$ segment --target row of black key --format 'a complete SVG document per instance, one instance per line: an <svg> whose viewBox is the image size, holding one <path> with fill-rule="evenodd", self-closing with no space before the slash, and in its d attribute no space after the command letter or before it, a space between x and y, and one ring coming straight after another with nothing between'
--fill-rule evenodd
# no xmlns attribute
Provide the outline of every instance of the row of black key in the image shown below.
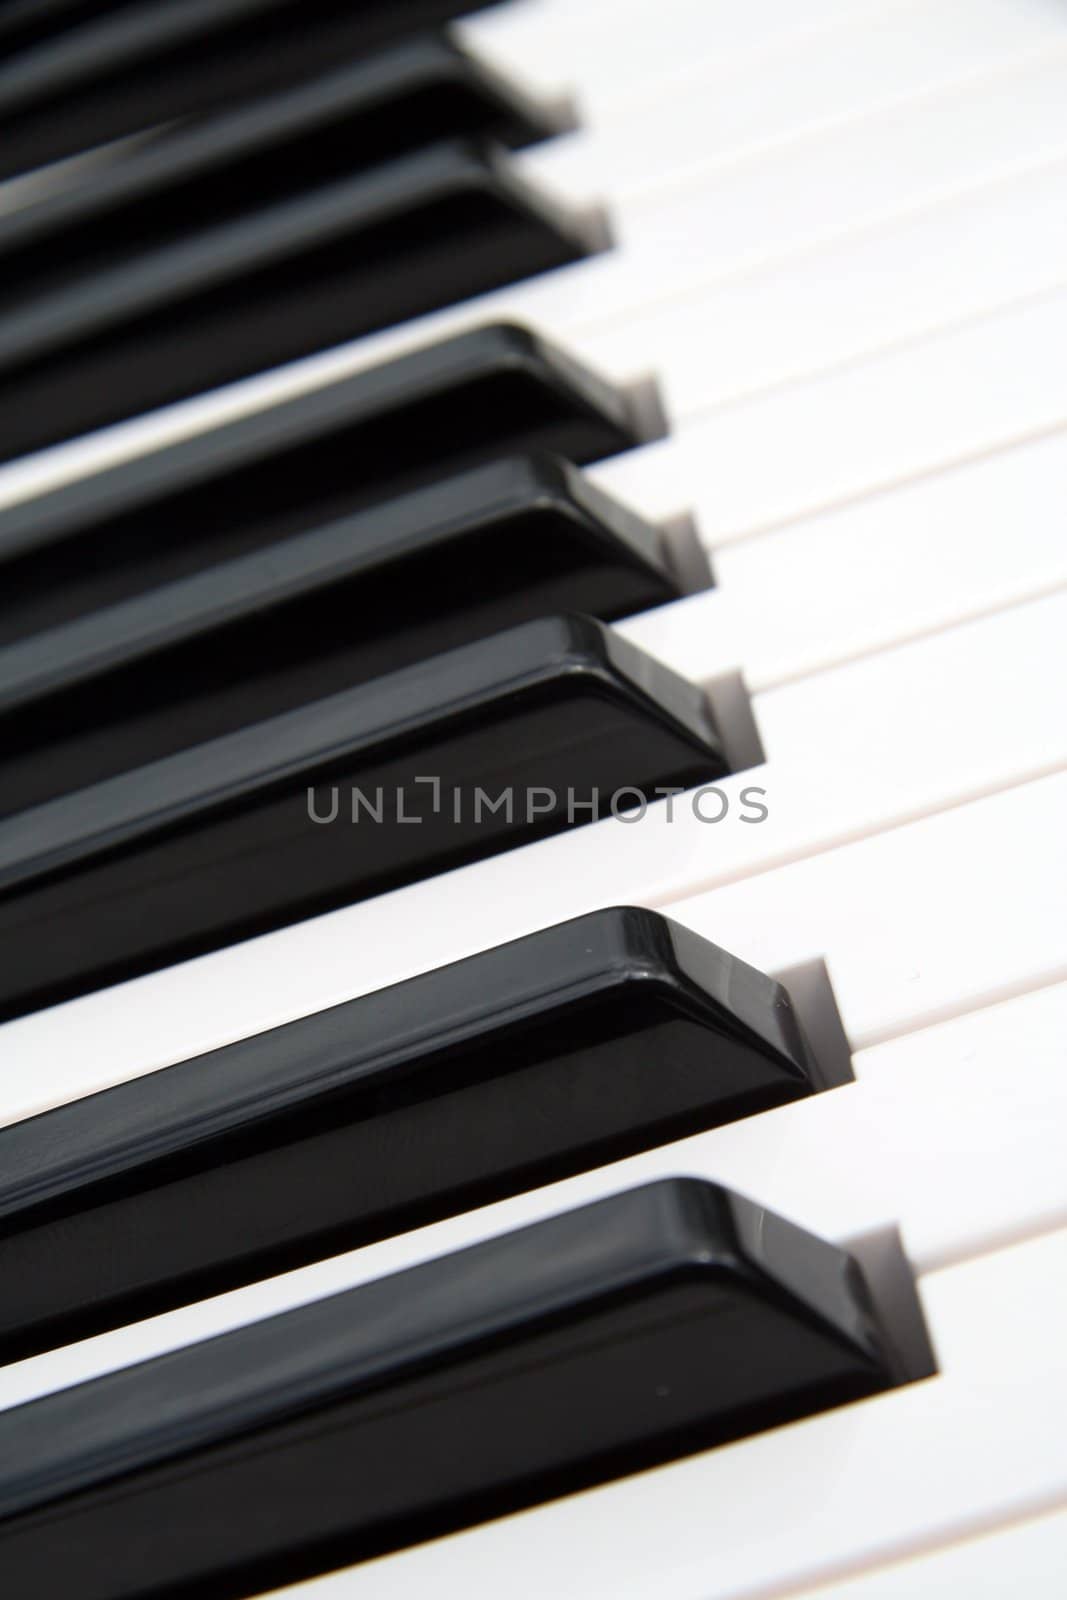
<svg viewBox="0 0 1067 1600"><path fill-rule="evenodd" d="M655 912L616 908L587 915L44 1114L0 1132L0 1277L20 1290L0 1307L0 1359L11 1360L285 1270L795 1099L825 1086L823 1071L781 986Z"/></svg>
<svg viewBox="0 0 1067 1600"><path fill-rule="evenodd" d="M501 153L463 142L432 146L166 243L108 255L103 266L82 268L77 242L86 230L90 255L97 245L92 223L76 230L69 256L65 231L49 236L45 217L40 241L23 239L0 264L6 286L0 297L0 380L7 408L0 460L26 454L237 380L543 271L580 260L595 244L588 226L524 184Z"/></svg>
<svg viewBox="0 0 1067 1600"><path fill-rule="evenodd" d="M0 511L0 575L5 599L0 618L0 647L276 542L439 482L442 478L503 457L548 452L584 466L640 444L644 436L633 400L542 340L517 327L491 326L438 342L258 413Z"/></svg>
<svg viewBox="0 0 1067 1600"><path fill-rule="evenodd" d="M634 403L517 329L459 337L0 514L0 942L0 1018L14 1016L591 820L724 776L728 762L703 694L613 636L610 621L679 596L690 586L660 531L590 489L579 466L641 441ZM0 1563L11 1600L246 1595L869 1394L904 1378L855 1261L715 1185L679 1180L633 1191L0 1415ZM0 1309L0 1360L20 1359L808 1095L830 1084L780 986L653 912L602 911L0 1131L0 1276L17 1287ZM415 24L475 7L429 0L360 7L252 0L164 8L147 0L11 0L0 12L0 173L270 89L286 91L153 140L81 189L1 227L0 382L12 404L1 452L13 457L568 260L590 247L580 228L519 185L501 157L429 141L474 132L517 146L559 125L442 40L366 52Z"/></svg>
<svg viewBox="0 0 1067 1600"><path fill-rule="evenodd" d="M13 816L0 824L0 937L7 951L0 979L0 1017L8 1017L310 917L557 833L568 826L654 802L663 787L680 792L725 775L726 761L702 694L590 619L541 619L192 748Z"/></svg>
<svg viewBox="0 0 1067 1600"><path fill-rule="evenodd" d="M10 0L0 11L0 179L192 116L200 116L317 76L343 62L357 60L410 33L482 8L491 0L312 0L41 0Z"/></svg>
<svg viewBox="0 0 1067 1600"><path fill-rule="evenodd" d="M712 781L727 771L723 746L701 695L587 620L532 621L563 606L609 620L672 598L686 588L658 531L611 503L563 462L509 456L547 444L581 462L618 451L641 438L631 401L539 341L508 327L448 340L276 409L14 508L0 519L0 561L10 596L1 665L0 929L13 949L0 982L0 1015L12 1016L535 839L615 806L655 800L657 789ZM343 789L346 814L356 795L383 796L386 827L325 831L311 819ZM442 480L445 466L496 458L498 463ZM388 827L399 805L421 825ZM427 670L417 664L449 646L461 646Z"/></svg>

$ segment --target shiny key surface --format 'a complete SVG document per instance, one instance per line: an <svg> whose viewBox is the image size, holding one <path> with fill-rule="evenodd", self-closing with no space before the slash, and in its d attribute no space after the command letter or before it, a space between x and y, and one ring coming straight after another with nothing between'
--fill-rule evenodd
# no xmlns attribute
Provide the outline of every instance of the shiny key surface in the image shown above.
<svg viewBox="0 0 1067 1600"><path fill-rule="evenodd" d="M0 7L0 49L6 54L60 35L73 26L94 20L134 4L136 0L5 0Z"/></svg>
<svg viewBox="0 0 1067 1600"><path fill-rule="evenodd" d="M321 525L477 464L517 452L548 451L583 464L628 448L643 436L633 400L552 346L516 327L497 324L430 345L317 392L0 512L0 567L5 597L0 613L0 644L6 644L289 535Z"/></svg>
<svg viewBox="0 0 1067 1600"><path fill-rule="evenodd" d="M7 411L0 447L4 460L45 447L499 286L584 257L594 247L588 225L521 181L504 153L447 142L383 164L138 254L87 270L49 254L50 266L27 282L7 283L0 304L0 382Z"/></svg>
<svg viewBox="0 0 1067 1600"><path fill-rule="evenodd" d="M674 598L684 589L658 532L585 484L578 470L550 458L524 458L484 467L220 566L0 650L0 815L12 814L506 628L563 610L583 611L607 620Z"/></svg>
<svg viewBox="0 0 1067 1600"><path fill-rule="evenodd" d="M13 1287L0 1312L0 1363L94 1334L630 1153L810 1095L825 1080L783 987L652 911L612 909L594 913L0 1131L0 1273Z"/></svg>
<svg viewBox="0 0 1067 1600"><path fill-rule="evenodd" d="M454 1527L876 1392L895 1380L860 1269L848 1255L716 1185L676 1180L621 1195L275 1319L0 1416L0 1555L11 1600L75 1582L84 1600L120 1600L147 1592L249 1594L257 1588Z"/></svg>
<svg viewBox="0 0 1067 1600"><path fill-rule="evenodd" d="M186 116L202 114L310 77L381 47L403 34L476 10L492 0L364 0L356 7L337 0L132 0L123 3L61 2L15 8L6 26L0 16L0 180Z"/></svg>
<svg viewBox="0 0 1067 1600"><path fill-rule="evenodd" d="M49 277L60 263L66 278L81 277L101 264L134 257L283 199L297 196L371 166L450 138L484 138L506 147L524 146L557 130L558 119L443 35L419 36L279 94L200 119L125 153L122 159L84 171L76 183L43 202L0 219L0 271L7 285L32 289L37 276Z"/></svg>
<svg viewBox="0 0 1067 1600"><path fill-rule="evenodd" d="M6 948L0 1009L8 1016L243 938L592 820L598 811L641 809L662 785L680 790L722 775L727 766L703 694L587 618L532 622L8 818L0 826L0 936Z"/></svg>

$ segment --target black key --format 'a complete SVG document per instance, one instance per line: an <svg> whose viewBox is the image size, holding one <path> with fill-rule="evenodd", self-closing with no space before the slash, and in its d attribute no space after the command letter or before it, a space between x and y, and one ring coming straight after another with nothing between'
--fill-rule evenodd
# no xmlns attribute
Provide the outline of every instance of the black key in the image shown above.
<svg viewBox="0 0 1067 1600"><path fill-rule="evenodd" d="M310 529L463 468L518 452L548 450L581 464L627 449L643 437L629 399L547 344L519 328L496 325L437 343L281 405L0 511L0 644L6 644L302 530Z"/></svg>
<svg viewBox="0 0 1067 1600"><path fill-rule="evenodd" d="M660 533L592 488L576 469L551 458L528 458L491 464L185 579L0 651L0 816L16 812L522 622L568 609L612 620L680 596L684 587L674 576Z"/></svg>
<svg viewBox="0 0 1067 1600"><path fill-rule="evenodd" d="M9 1016L218 947L590 821L589 801L602 813L637 809L663 786L688 788L723 775L727 767L702 693L588 618L532 622L0 822L0 1016Z"/></svg>
<svg viewBox="0 0 1067 1600"><path fill-rule="evenodd" d="M623 1193L0 1415L0 1552L7 1600L71 1593L83 1600L128 1600L151 1593L244 1596L856 1400L891 1386L896 1377L860 1268L848 1254L718 1186L678 1178Z"/></svg>
<svg viewBox="0 0 1067 1600"><path fill-rule="evenodd" d="M76 264L61 261L29 291L16 289L0 299L0 385L5 414L0 456L11 458L176 401L588 255L584 226L523 184L502 156L461 145L441 145L336 182L131 260L81 276Z"/></svg>
<svg viewBox="0 0 1067 1600"><path fill-rule="evenodd" d="M102 18L136 4L138 0L3 0L0 4L0 59L15 51L38 45L47 40L59 38L70 29Z"/></svg>
<svg viewBox="0 0 1067 1600"><path fill-rule="evenodd" d="M74 283L96 271L182 241L212 225L225 224L424 146L470 135L517 148L558 130L558 124L525 96L446 39L430 35L416 39L271 98L203 122L195 122L81 178L77 185L0 220L0 276L8 293L35 293L40 283Z"/></svg>
<svg viewBox="0 0 1067 1600"><path fill-rule="evenodd" d="M762 974L652 911L614 909L591 914L0 1130L0 1279L13 1287L0 1304L0 1361L14 1360L136 1320L810 1094L823 1082L783 989Z"/></svg>
<svg viewBox="0 0 1067 1600"><path fill-rule="evenodd" d="M190 115L217 110L310 78L379 49L413 31L480 9L492 0L245 0L63 0L31 6L15 2L6 25L0 20L0 179Z"/></svg>
<svg viewBox="0 0 1067 1600"><path fill-rule="evenodd" d="M3 0L0 4L0 60L11 53L59 36L72 27L98 19L132 4L135 0Z"/></svg>

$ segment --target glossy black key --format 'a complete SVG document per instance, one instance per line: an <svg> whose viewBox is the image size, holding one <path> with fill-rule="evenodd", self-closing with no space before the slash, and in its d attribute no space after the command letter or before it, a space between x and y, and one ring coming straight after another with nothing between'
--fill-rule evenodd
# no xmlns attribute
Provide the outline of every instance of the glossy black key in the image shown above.
<svg viewBox="0 0 1067 1600"><path fill-rule="evenodd" d="M891 1386L897 1379L860 1268L848 1254L716 1185L673 1179L629 1191L0 1415L0 1553L7 1600L76 1593L80 1600L130 1600L150 1594L244 1596L852 1401Z"/></svg>
<svg viewBox="0 0 1067 1600"><path fill-rule="evenodd" d="M593 247L586 226L522 183L504 155L448 143L373 168L131 259L84 275L62 259L30 289L16 284L0 298L0 401L4 416L0 453L6 459L51 445L583 257Z"/></svg>
<svg viewBox="0 0 1067 1600"><path fill-rule="evenodd" d="M39 283L75 282L98 270L173 245L214 225L233 222L280 201L308 193L378 163L450 138L483 137L514 148L548 136L558 125L525 96L446 39L426 35L261 102L182 128L80 178L76 185L0 220L0 278L7 293L34 292Z"/></svg>
<svg viewBox="0 0 1067 1600"><path fill-rule="evenodd" d="M47 40L56 39L75 27L94 21L137 4L140 0L4 0L0 5L0 60L12 52L41 44Z"/></svg>
<svg viewBox="0 0 1067 1600"><path fill-rule="evenodd" d="M0 19L0 179L187 116L217 110L316 76L414 32L482 8L489 0L242 0L60 0L13 7L6 25Z"/></svg>
<svg viewBox="0 0 1067 1600"><path fill-rule="evenodd" d="M593 820L592 801L601 814L636 809L664 786L692 788L728 770L703 694L589 618L541 620L459 649L0 822L0 1016L9 1016L290 923Z"/></svg>
<svg viewBox="0 0 1067 1600"><path fill-rule="evenodd" d="M813 1093L823 1081L781 985L652 911L602 910L0 1130L0 1280L13 1287L0 1304L0 1361L13 1360L114 1327Z"/></svg>
<svg viewBox="0 0 1067 1600"><path fill-rule="evenodd" d="M550 451L582 464L624 450L643 438L630 399L540 339L516 327L495 325L431 345L258 414L0 511L0 646L295 533L318 526L470 466L517 452Z"/></svg>
<svg viewBox="0 0 1067 1600"><path fill-rule="evenodd" d="M525 458L492 464L203 572L0 651L0 817L43 802L514 625L561 611L578 610L609 620L660 604L683 593L659 533L584 482L578 469L551 458Z"/></svg>

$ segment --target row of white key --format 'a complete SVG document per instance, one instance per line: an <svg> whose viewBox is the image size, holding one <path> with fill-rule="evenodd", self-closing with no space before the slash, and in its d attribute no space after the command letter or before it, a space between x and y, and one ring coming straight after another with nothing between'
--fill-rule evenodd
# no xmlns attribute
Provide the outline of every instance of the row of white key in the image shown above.
<svg viewBox="0 0 1067 1600"><path fill-rule="evenodd" d="M909 117L923 108L910 103L985 75L992 77L1036 61L1067 42L1067 24L1059 7L1044 0L901 0L874 10L858 5L831 30L809 30L763 51L748 70L739 70L735 62L662 87L643 70L632 101L592 105L583 117L583 62L573 69L581 130L545 145L532 158L535 172L573 192L606 189L621 201L643 196L655 204L664 187L697 171L737 161L766 147L905 103ZM669 10L655 21L659 32L670 27ZM692 42L688 40L678 59L691 57ZM639 15L651 26L652 13L646 6Z"/></svg>
<svg viewBox="0 0 1067 1600"><path fill-rule="evenodd" d="M1062 157L952 197L937 206L781 260L616 319L559 333L570 349L608 376L624 382L651 362L672 420L679 423L783 384L793 383L967 322L1062 285L1067 254L1067 160Z"/></svg>
<svg viewBox="0 0 1067 1600"><path fill-rule="evenodd" d="M822 96L827 115L839 114L922 84L928 72L937 82L999 53L1002 57L1044 47L1061 37L1062 15L1054 0L966 0L964 9L951 0L810 0L800 8L791 0L663 0L654 7L638 0L529 0L472 16L456 25L459 38L537 91L550 92L562 84L576 92L580 105L598 125L637 115L674 99L696 80L717 90L740 78L766 79L777 100L787 95L794 126L812 116L805 80ZM886 57L882 69L853 43L859 33L876 42L875 56ZM941 63L932 62L923 35L939 43ZM788 76L787 58L797 60L800 71ZM843 71L835 77L832 65L840 59ZM853 87L856 72L867 74ZM727 87L726 115L732 105Z"/></svg>
<svg viewBox="0 0 1067 1600"><path fill-rule="evenodd" d="M756 0L744 7L731 6L727 0L667 0L653 14L642 0L575 0L520 0L465 19L456 25L457 34L473 48L492 51L505 70L522 73L543 90L559 84L561 74L575 81L598 118L648 85L673 84L695 65L703 73L800 37L813 28L833 26L856 9L857 0L811 0L801 17L790 0ZM885 0L858 0L863 13L874 16Z"/></svg>
<svg viewBox="0 0 1067 1600"><path fill-rule="evenodd" d="M1067 430L776 530L762 536L721 546L712 554L716 587L615 624L617 630L691 680L700 682L739 669L750 692L764 690L1051 592L1067 582L1067 542L1063 537L1063 508L1067 501Z"/></svg>
<svg viewBox="0 0 1067 1600"><path fill-rule="evenodd" d="M701 534L711 547L768 529L1051 433L1067 424L1067 289L801 384L787 386L711 414L662 441L592 467L593 479L653 519L686 507L694 511Z"/></svg>
<svg viewBox="0 0 1067 1600"><path fill-rule="evenodd" d="M988 182L1062 146L1064 123L1062 103L1067 26L1061 19L1057 40L1020 58L991 51L986 74L969 75L885 105L860 105L851 118L800 128L790 136L735 153L717 143L714 85L701 84L676 115L676 95L659 120L651 117L573 132L527 151L517 159L522 173L577 206L600 194L610 195L612 219L624 245L651 223L685 255L705 246L716 246L720 273L795 249L807 240L850 230L982 178ZM680 197L700 195L702 213L690 216L688 228L674 233ZM878 41L866 35L866 48L875 60ZM635 156L631 145L639 140L645 156ZM753 89L763 90L762 75L753 78Z"/></svg>

